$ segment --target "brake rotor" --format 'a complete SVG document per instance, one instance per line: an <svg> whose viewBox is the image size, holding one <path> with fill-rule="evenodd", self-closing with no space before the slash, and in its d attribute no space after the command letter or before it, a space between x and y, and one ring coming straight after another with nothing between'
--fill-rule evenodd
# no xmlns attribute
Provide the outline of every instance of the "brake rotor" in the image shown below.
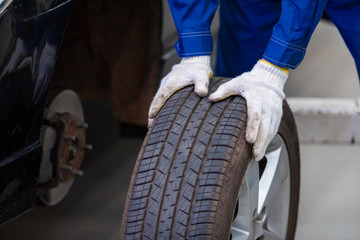
<svg viewBox="0 0 360 240"><path fill-rule="evenodd" d="M38 200L43 204L52 206L55 205L65 197L72 185L76 176L82 176L83 172L80 169L84 156L84 150L92 147L86 144L86 133L87 125L84 121L84 116L82 106L79 98L75 92L70 90L52 92L49 95L49 99L45 113L44 124L42 129L43 153L42 162L40 170Z"/></svg>

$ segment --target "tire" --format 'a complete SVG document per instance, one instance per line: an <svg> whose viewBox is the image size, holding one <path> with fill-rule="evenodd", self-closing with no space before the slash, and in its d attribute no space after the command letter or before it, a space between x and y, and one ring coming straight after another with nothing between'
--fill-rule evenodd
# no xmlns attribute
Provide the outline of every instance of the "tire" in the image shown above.
<svg viewBox="0 0 360 240"><path fill-rule="evenodd" d="M269 172L267 167L272 162L267 158L258 163L252 160L251 151L252 146L245 141L246 113L246 101L238 95L213 104L206 98L198 97L193 91L193 87L186 87L173 95L162 108L145 139L137 160L128 191L121 227L121 239L293 239L295 233L299 195L300 172L298 139L294 119L288 105L284 102L283 115L276 142L269 147L269 156L274 153L272 149L280 140L283 146L277 166L283 166L285 179L277 182L289 184L281 187L287 190L273 198L275 208L268 206L257 209L260 193L258 193L255 205L250 203L255 192L262 187L261 181ZM210 84L210 92L214 92L218 86L229 79L215 77ZM270 220L275 222L278 227L282 228L282 237L271 232ZM282 212L286 215L284 227L276 219ZM246 226L238 231L236 223L245 223ZM275 171L271 183L277 180L277 171ZM268 196L275 192L270 189ZM272 219L270 213L275 216Z"/></svg>

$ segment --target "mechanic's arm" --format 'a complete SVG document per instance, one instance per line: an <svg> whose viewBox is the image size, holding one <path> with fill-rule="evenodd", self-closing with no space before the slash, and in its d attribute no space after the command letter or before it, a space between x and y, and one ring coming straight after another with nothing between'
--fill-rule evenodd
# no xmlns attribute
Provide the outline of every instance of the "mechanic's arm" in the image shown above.
<svg viewBox="0 0 360 240"><path fill-rule="evenodd" d="M285 96L283 89L288 77L287 67L293 69L297 67L303 59L305 54L306 48L311 36L323 13L327 0L300 0L302 1L282 0L282 12L278 23L274 26L272 34L262 59L258 61L250 72L246 72L222 85L208 98L213 101L217 101L228 97L232 95L241 95L246 99L248 115L246 133L246 139L249 143L253 143L253 155L256 160L261 160L264 156L267 147L278 130L282 115L282 106Z"/></svg>
<svg viewBox="0 0 360 240"><path fill-rule="evenodd" d="M178 90L186 86L194 84L196 93L200 96L206 96L208 93L208 88L209 80L213 74L210 65L210 56L213 49L213 43L210 29L211 23L218 5L218 0L169 0L169 4L178 33L178 40L175 45L178 55L183 58L179 64L174 65L170 73L161 80L160 86L151 104L149 112L149 122L148 126L150 126L153 120L167 99Z"/></svg>

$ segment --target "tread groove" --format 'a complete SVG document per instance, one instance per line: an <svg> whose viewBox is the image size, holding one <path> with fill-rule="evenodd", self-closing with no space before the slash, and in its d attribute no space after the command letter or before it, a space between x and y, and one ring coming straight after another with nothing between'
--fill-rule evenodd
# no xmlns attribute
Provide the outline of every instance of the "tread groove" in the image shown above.
<svg viewBox="0 0 360 240"><path fill-rule="evenodd" d="M187 157L187 160L184 167L184 172L187 170L190 159L194 151L193 149L198 139L202 129L204 125L208 115L214 105L215 104L210 104L210 105L197 130L196 136L192 143L190 152L189 153ZM183 184L184 178L182 175L180 183L180 188L176 197L176 205L178 202L180 197L180 193L183 187ZM170 231L169 235L172 236L173 232L174 223L175 221L175 217L172 219ZM179 209L179 206L175 207L174 215L176 216ZM192 169L190 170L194 172ZM187 225L182 224L185 226Z"/></svg>
<svg viewBox="0 0 360 240"><path fill-rule="evenodd" d="M181 143L181 139L182 140L185 133L185 131L182 131L178 139L178 141L176 145L175 151L172 158L170 162L169 171L169 173L164 175L166 175L165 185L162 190L163 191L162 196L164 196L168 187L169 184L168 183L170 177L170 173L173 168L174 163L176 156L178 152L178 149ZM192 116L195 112L202 99L203 98L198 98L194 108L192 109L190 114L186 117L187 119L186 123L184 124L184 128L185 130L190 122ZM161 218L162 204L163 206L164 197L162 197L161 200L159 208L159 214L155 230L155 236L157 236L158 232L159 225L159 221ZM196 93L191 93L194 94Z"/></svg>
<svg viewBox="0 0 360 240"><path fill-rule="evenodd" d="M146 216L148 212L149 211L145 211L143 223L142 221L142 228L140 229L144 229L145 219L146 221ZM184 99L181 106L186 102L187 98L191 95L191 91L190 90L187 94L187 97L185 98ZM170 131L168 131L165 138L164 142L166 142L168 137L169 137L170 133ZM161 157L163 150L164 152L165 145L163 145L160 151L160 154L159 154ZM148 198L145 204L145 208L147 208L148 204L149 198ZM181 111L181 107L178 107L180 108L176 111L176 115ZM173 126L175 121L173 121L172 123L171 121L170 130ZM152 185L153 187L152 183L150 186L149 193L150 194L152 189ZM156 170L159 162L159 158L156 163L156 166L155 168ZM142 238L144 234L142 230L140 238ZM154 173L152 180L154 180L155 176L155 174ZM160 117L160 113L157 117L158 118ZM155 121L157 120L156 118Z"/></svg>
<svg viewBox="0 0 360 240"><path fill-rule="evenodd" d="M211 146L209 145L208 145L205 151L204 158L202 161L199 173L198 172L198 176L196 180L196 186L197 186L201 177L202 173L203 165L204 165L207 158L208 152L209 151ZM219 119L218 123L219 123L222 118L224 117L225 113L231 102L230 100L226 100L227 102L225 107L224 110L219 118ZM187 221L187 224L185 225L189 226L190 220L191 222L191 216L194 211L193 207L195 206L191 205L190 210L190 216ZM185 233L185 236L188 240L189 238L189 227L188 228L187 226ZM211 135L209 143L211 143L216 135L214 134L212 135ZM215 133L220 126L220 124L217 124L216 125L214 131ZM190 202L194 202L196 196L195 192L192 197L192 201Z"/></svg>

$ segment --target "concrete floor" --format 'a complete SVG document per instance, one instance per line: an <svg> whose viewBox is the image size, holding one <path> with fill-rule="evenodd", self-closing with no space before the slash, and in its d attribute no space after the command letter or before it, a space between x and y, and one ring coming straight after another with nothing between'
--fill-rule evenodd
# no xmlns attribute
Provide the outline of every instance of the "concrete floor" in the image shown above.
<svg viewBox="0 0 360 240"><path fill-rule="evenodd" d="M88 142L94 144L94 151L87 154L83 167L85 173L84 177L77 180L69 194L60 204L54 207L37 207L32 211L2 227L0 233L0 240L16 240L20 239L35 240L83 240L108 240L119 239L120 224L127 188L138 151L142 143L142 139L120 139L117 134L117 122L111 117L111 108L109 100L84 101L86 118L90 125L88 133ZM301 151L301 195L296 240L338 239L355 240L360 239L360 190L359 186L360 180L360 150L360 146L332 145L307 145L301 144ZM331 25L323 23L316 31L309 47L309 51L303 64L293 73L286 87L287 96L336 97L359 97L359 86L355 69L353 62L335 28Z"/></svg>
<svg viewBox="0 0 360 240"><path fill-rule="evenodd" d="M298 222L296 240L318 240L322 239L333 240L355 240L360 239L360 174L360 145L323 145L301 144L301 190ZM359 81L354 62L340 35L334 25L327 22L321 22L315 32L309 45L307 54L303 62L291 75L285 89L286 95L289 97L360 98Z"/></svg>
<svg viewBox="0 0 360 240"><path fill-rule="evenodd" d="M301 190L299 212L296 240L319 240L323 239L330 240L356 240L360 239L360 190L359 186L360 180L360 175L358 174L360 170L360 146L321 145L301 145Z"/></svg>

